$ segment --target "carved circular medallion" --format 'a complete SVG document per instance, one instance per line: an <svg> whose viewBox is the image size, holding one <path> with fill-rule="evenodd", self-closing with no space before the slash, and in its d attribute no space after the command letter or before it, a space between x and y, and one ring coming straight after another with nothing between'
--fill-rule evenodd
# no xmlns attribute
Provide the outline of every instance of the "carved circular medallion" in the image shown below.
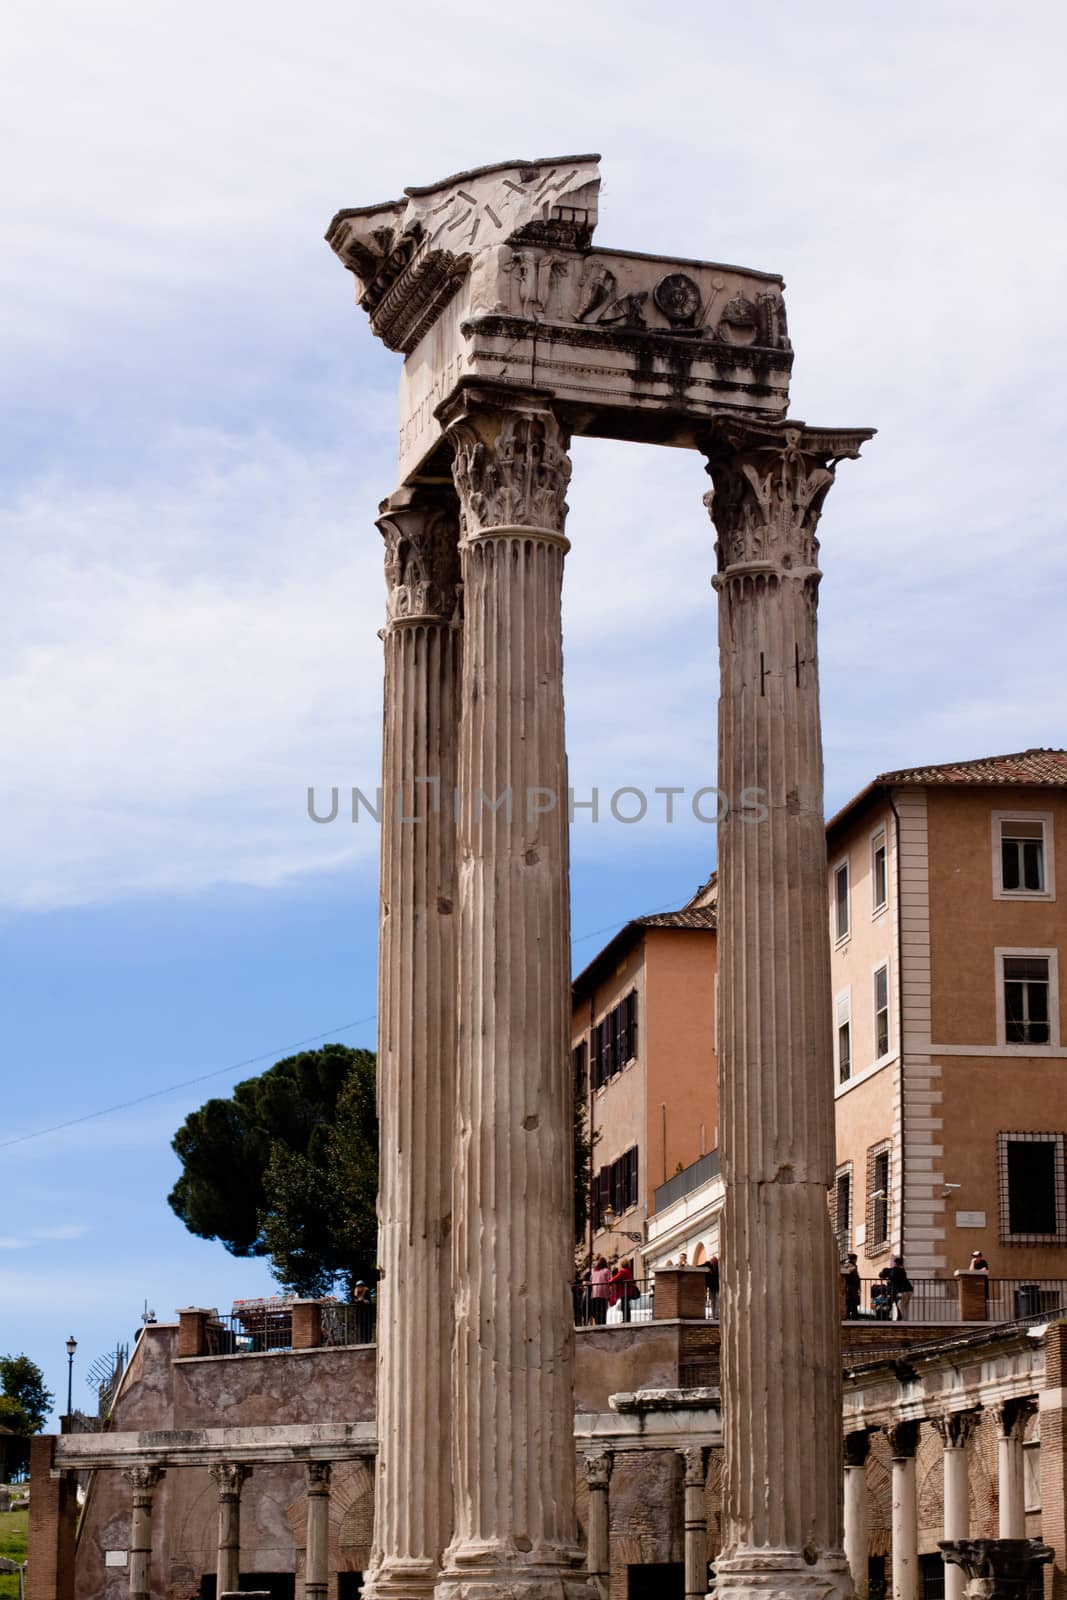
<svg viewBox="0 0 1067 1600"><path fill-rule="evenodd" d="M727 304L722 313L718 331L720 339L727 343L744 345L756 342L759 329L759 316L756 306L742 295L737 293Z"/></svg>
<svg viewBox="0 0 1067 1600"><path fill-rule="evenodd" d="M660 280L653 289L653 297L657 306L672 324L691 325L701 305L701 292L695 281L683 273L672 273Z"/></svg>

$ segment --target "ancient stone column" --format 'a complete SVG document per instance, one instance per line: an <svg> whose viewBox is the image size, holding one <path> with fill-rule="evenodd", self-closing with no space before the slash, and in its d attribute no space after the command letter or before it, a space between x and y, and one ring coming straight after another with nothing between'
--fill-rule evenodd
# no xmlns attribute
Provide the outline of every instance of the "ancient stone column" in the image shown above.
<svg viewBox="0 0 1067 1600"><path fill-rule="evenodd" d="M869 1431L861 1430L846 1434L844 1442L844 1550L852 1581L853 1593L858 1594L866 1589L868 1581L868 1494L866 1476L866 1464L870 1447Z"/></svg>
<svg viewBox="0 0 1067 1600"><path fill-rule="evenodd" d="M590 1579L595 1586L600 1600L610 1600L610 1544L609 1489L613 1463L613 1452L605 1449L587 1453L585 1457L585 1468L588 1492L588 1520L587 1569Z"/></svg>
<svg viewBox="0 0 1067 1600"><path fill-rule="evenodd" d="M453 493L405 490L383 504L379 525L386 541L387 620L383 635L385 658L378 1021L378 1106L380 1126L377 1428L374 1543L364 1593L379 1600L412 1600L431 1595L451 1529L450 1363L452 1332L450 1249L456 981L455 786L459 688L458 511Z"/></svg>
<svg viewBox="0 0 1067 1600"><path fill-rule="evenodd" d="M967 1540L970 1532L969 1487L967 1443L977 1419L975 1411L956 1411L936 1416L931 1419L943 1443L943 1528L945 1541ZM959 1566L947 1566L945 1572L945 1600L962 1600L966 1583L965 1574Z"/></svg>
<svg viewBox="0 0 1067 1600"><path fill-rule="evenodd" d="M309 1462L306 1467L307 1483L307 1514L304 1592L307 1600L327 1600L329 1573L329 1500L331 1468L329 1462Z"/></svg>
<svg viewBox="0 0 1067 1600"><path fill-rule="evenodd" d="M1001 1539L1019 1540L1026 1537L1023 1442L1028 1421L1036 1412L1036 1401L1030 1397L1005 1400L997 1409L998 1435L998 1532Z"/></svg>
<svg viewBox="0 0 1067 1600"><path fill-rule="evenodd" d="M152 1508L154 1492L162 1473L157 1466L139 1466L126 1469L123 1474L132 1489L132 1513L128 1576L130 1600L150 1600L151 1590L150 1572L152 1545Z"/></svg>
<svg viewBox="0 0 1067 1600"><path fill-rule="evenodd" d="M839 1271L827 1204L835 1160L825 833L817 651L817 522L839 458L854 457L870 434L740 422L720 424L706 446L715 491L706 498L717 533L720 671L719 730L719 1063L720 1149L726 1189L721 1301L724 1455L724 1549L715 1566L719 1596L754 1596L771 1584L778 1595L846 1593L850 1582L843 1552Z"/></svg>
<svg viewBox="0 0 1067 1600"><path fill-rule="evenodd" d="M240 1589L240 1508L242 1487L252 1469L244 1464L218 1463L209 1469L217 1487L219 1520L216 1593L220 1596Z"/></svg>
<svg viewBox="0 0 1067 1600"><path fill-rule="evenodd" d="M701 1600L708 1592L706 1486L708 1449L697 1447L690 1447L681 1452L684 1465L684 1555L686 1600Z"/></svg>
<svg viewBox="0 0 1067 1600"><path fill-rule="evenodd" d="M453 1600L588 1593L576 1540L573 1431L574 1336L570 1281L573 1260L572 1089L569 1060L568 814L562 690L561 596L566 488L570 472L566 435L537 396L465 387L442 412L454 450L454 478L460 497L464 622L459 771L459 924L456 1130L453 1205L455 1336L453 1353L454 1533L438 1595Z"/></svg>
<svg viewBox="0 0 1067 1600"><path fill-rule="evenodd" d="M891 1516L892 1600L917 1600L919 1591L918 1578L918 1534L916 1468L915 1456L918 1444L919 1424L916 1420L897 1424L885 1429L891 1452Z"/></svg>

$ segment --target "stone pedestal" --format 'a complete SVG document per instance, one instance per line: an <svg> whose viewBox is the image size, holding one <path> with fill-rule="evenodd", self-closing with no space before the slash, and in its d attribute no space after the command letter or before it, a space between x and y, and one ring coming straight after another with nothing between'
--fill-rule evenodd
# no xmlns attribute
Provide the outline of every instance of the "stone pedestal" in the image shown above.
<svg viewBox="0 0 1067 1600"><path fill-rule="evenodd" d="M846 1595L851 1585L842 1548L838 1258L826 1203L835 1163L826 860L817 652L817 522L839 458L856 456L867 432L824 432L790 424L722 423L706 446L715 491L706 499L717 531L720 672L718 793L729 808L719 827L719 1061L720 1149L726 1191L721 1305L724 1451L724 1549L716 1565L718 1595L747 1600L771 1585L779 1595Z"/></svg>
<svg viewBox="0 0 1067 1600"><path fill-rule="evenodd" d="M988 1296L989 1276L987 1272L974 1272L967 1270L957 1270L955 1274L959 1301L959 1315L961 1321L982 1321L988 1319Z"/></svg>
<svg viewBox="0 0 1067 1600"><path fill-rule="evenodd" d="M939 1541L947 1572L958 1566L965 1580L965 1592L969 1600L1025 1600L1042 1565L1053 1560L1053 1550L1039 1540L1019 1539L965 1539L956 1541Z"/></svg>
<svg viewBox="0 0 1067 1600"><path fill-rule="evenodd" d="M918 1535L916 1465L915 1458L918 1443L919 1423L913 1421L898 1424L886 1430L892 1455L891 1480L892 1600L917 1600L919 1592L918 1573Z"/></svg>
<svg viewBox="0 0 1067 1600"><path fill-rule="evenodd" d="M441 1600L532 1600L588 1591L576 1545L573 1445L572 1170L573 1107L570 1056L567 782L563 719L561 620L567 441L554 416L534 395L526 400L465 389L448 414L460 503L464 623L459 770L459 909L457 1103L453 1204L455 1336L453 1370L454 1535L438 1590Z"/></svg>
<svg viewBox="0 0 1067 1600"><path fill-rule="evenodd" d="M221 1463L211 1467L210 1471L217 1488L219 1517L216 1591L220 1596L239 1591L240 1559L240 1507L242 1488L252 1469L242 1464Z"/></svg>
<svg viewBox="0 0 1067 1600"><path fill-rule="evenodd" d="M132 1490L132 1504L128 1575L130 1600L151 1600L152 1509L154 1492L162 1474L159 1468L152 1466L141 1466L125 1470L124 1475Z"/></svg>
<svg viewBox="0 0 1067 1600"><path fill-rule="evenodd" d="M364 1593L374 1600L414 1600L431 1595L452 1528L450 1359L452 1331L450 1252L456 985L455 789L461 630L457 621L458 513L453 494L404 491L383 504L379 526L386 541L387 620L383 635L385 657L378 1030L378 1104L380 1124L378 1342L378 1424L374 1545Z"/></svg>
<svg viewBox="0 0 1067 1600"><path fill-rule="evenodd" d="M703 1268L658 1268L655 1275L653 1313L655 1320L686 1319L706 1320L707 1276Z"/></svg>
<svg viewBox="0 0 1067 1600"><path fill-rule="evenodd" d="M327 1600L329 1577L329 1496L331 1469L328 1463L312 1462L307 1465L307 1515L304 1594L307 1600Z"/></svg>
<svg viewBox="0 0 1067 1600"><path fill-rule="evenodd" d="M865 1430L847 1434L844 1443L844 1550L852 1581L853 1593L858 1594L865 1590L868 1582L868 1497L866 1475L866 1465L870 1447L870 1434Z"/></svg>

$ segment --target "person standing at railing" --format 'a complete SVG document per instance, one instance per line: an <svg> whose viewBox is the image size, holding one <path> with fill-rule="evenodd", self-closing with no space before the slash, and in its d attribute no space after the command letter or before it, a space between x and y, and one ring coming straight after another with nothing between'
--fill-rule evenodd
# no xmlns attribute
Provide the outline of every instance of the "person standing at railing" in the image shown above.
<svg viewBox="0 0 1067 1600"><path fill-rule="evenodd" d="M359 1345L373 1343L374 1316L375 1310L374 1294L364 1280L358 1280L354 1286L352 1303L353 1308L354 1338Z"/></svg>
<svg viewBox="0 0 1067 1600"><path fill-rule="evenodd" d="M871 1306L875 1320L889 1320L893 1309L893 1297L890 1276L890 1268L884 1267L872 1284L871 1295Z"/></svg>
<svg viewBox="0 0 1067 1600"><path fill-rule="evenodd" d="M720 1269L718 1255L712 1255L706 1265L706 1287L711 1319L715 1321L719 1321Z"/></svg>
<svg viewBox="0 0 1067 1600"><path fill-rule="evenodd" d="M969 1266L967 1270L974 1272L978 1271L989 1272L989 1265L983 1254L980 1250L974 1250L971 1255Z"/></svg>
<svg viewBox="0 0 1067 1600"><path fill-rule="evenodd" d="M849 1253L841 1270L843 1283L845 1320L855 1320L859 1315L862 1289L861 1279L858 1267L858 1259L856 1253Z"/></svg>
<svg viewBox="0 0 1067 1600"><path fill-rule="evenodd" d="M892 1305L892 1320L901 1321L908 1320L913 1289L913 1285L908 1277L902 1257L890 1256L889 1281Z"/></svg>
<svg viewBox="0 0 1067 1600"><path fill-rule="evenodd" d="M609 1286L612 1275L605 1257L601 1255L596 1258L590 1281L590 1301L593 1324L598 1326L606 1324L610 1291Z"/></svg>
<svg viewBox="0 0 1067 1600"><path fill-rule="evenodd" d="M636 1283L630 1261L623 1259L609 1279L609 1301L611 1305L620 1304L623 1322L629 1322L631 1314L631 1302L640 1292Z"/></svg>

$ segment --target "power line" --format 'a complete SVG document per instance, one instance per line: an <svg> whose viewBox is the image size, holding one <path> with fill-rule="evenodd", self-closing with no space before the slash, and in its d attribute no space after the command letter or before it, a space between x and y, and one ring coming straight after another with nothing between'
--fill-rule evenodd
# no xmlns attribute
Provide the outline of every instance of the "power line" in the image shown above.
<svg viewBox="0 0 1067 1600"><path fill-rule="evenodd" d="M211 1071L80 1116L5 1140L0 1140L0 1150L34 1140L147 1102L226 1074L233 1073L269 1060L273 1062L283 1058L287 1052L330 1038L375 1020L377 1012L324 1032ZM624 918L573 939L572 945L580 944L603 933L612 932L623 926L629 919ZM672 900L646 914L651 914L668 909L674 904Z"/></svg>
<svg viewBox="0 0 1067 1600"><path fill-rule="evenodd" d="M275 1061L284 1057L287 1052L330 1038L374 1020L377 1013L372 1014L319 1034L173 1084L86 1114L0 1142L0 1150L16 1145L138 1105L225 1074L239 1071L267 1060Z"/></svg>

